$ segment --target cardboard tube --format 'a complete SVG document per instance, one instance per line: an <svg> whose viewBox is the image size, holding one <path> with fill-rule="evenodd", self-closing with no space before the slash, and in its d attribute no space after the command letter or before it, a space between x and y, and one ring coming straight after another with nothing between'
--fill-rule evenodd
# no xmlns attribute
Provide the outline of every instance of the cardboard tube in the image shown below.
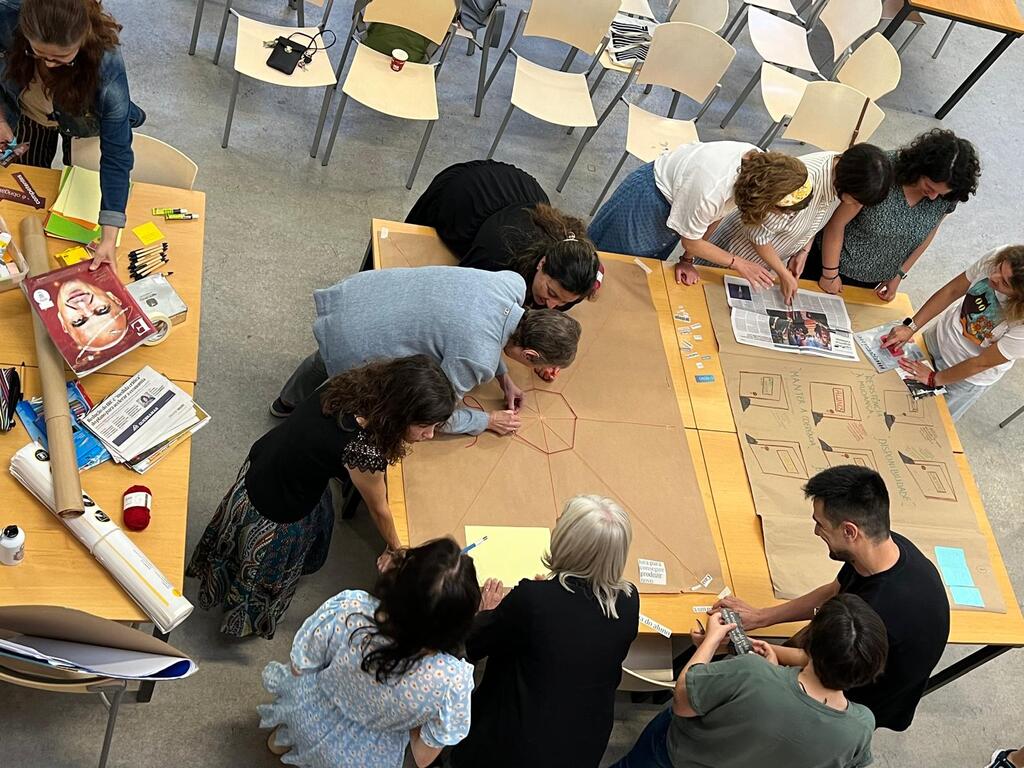
<svg viewBox="0 0 1024 768"><path fill-rule="evenodd" d="M61 518L78 517L84 513L81 484L72 432L72 422L68 403L64 369L65 361L56 348L37 314L32 311L33 325L42 390L50 466L54 483L55 511ZM39 217L30 214L23 219L20 226L21 248L29 268L29 276L37 276L51 271L42 223Z"/></svg>

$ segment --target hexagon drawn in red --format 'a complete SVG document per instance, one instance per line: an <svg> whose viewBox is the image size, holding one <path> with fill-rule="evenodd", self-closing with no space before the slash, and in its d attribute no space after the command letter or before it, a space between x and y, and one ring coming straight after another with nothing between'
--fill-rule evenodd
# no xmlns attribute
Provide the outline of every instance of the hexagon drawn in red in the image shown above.
<svg viewBox="0 0 1024 768"><path fill-rule="evenodd" d="M548 390L525 390L525 399L519 415L523 423L515 435L517 439L546 454L560 453L574 448L577 415L562 394Z"/></svg>

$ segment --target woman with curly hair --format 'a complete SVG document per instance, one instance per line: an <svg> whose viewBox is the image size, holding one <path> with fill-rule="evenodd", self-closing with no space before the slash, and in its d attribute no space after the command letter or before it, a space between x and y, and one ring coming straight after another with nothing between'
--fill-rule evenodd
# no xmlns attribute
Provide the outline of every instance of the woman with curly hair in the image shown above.
<svg viewBox="0 0 1024 768"><path fill-rule="evenodd" d="M719 221L734 210L738 211L745 226L759 226L773 210L797 211L808 205L807 170L800 160L778 152L762 152L752 144L729 141L686 144L637 169L623 181L591 222L588 233L598 250L667 260L681 238L684 253L675 270L676 283L694 284L700 279L693 265L694 259L736 271L756 288L769 288L775 279L768 268L740 258L709 241ZM779 277L787 270L778 258L767 262Z"/></svg>
<svg viewBox="0 0 1024 768"><path fill-rule="evenodd" d="M945 217L976 192L980 173L980 163L975 147L949 130L934 129L919 136L906 146L888 153L893 164L895 181L886 198L877 205L865 207L856 201L843 201L813 245L803 275L807 279L818 280L821 289L834 294L841 292L844 284L875 289L878 296L887 302L894 299L902 281L929 246Z"/></svg>
<svg viewBox="0 0 1024 768"><path fill-rule="evenodd" d="M814 152L800 158L807 169L810 188L807 206L800 210L774 208L759 225L751 226L744 224L740 213L735 211L724 218L709 241L743 259L767 265L779 262L786 264L786 271L779 275L783 295L788 304L796 293L798 282L815 236L843 201L865 206L875 205L885 199L891 187L893 173L890 161L884 151L870 144L858 144L841 153L831 152Z"/></svg>
<svg viewBox="0 0 1024 768"><path fill-rule="evenodd" d="M407 745L417 766L425 768L437 757L442 747L459 742L469 732L473 666L462 659L463 643L482 599L473 562L451 538L441 538L399 553L379 578L372 595L362 590L346 590L328 600L301 626L292 643L289 666L273 661L263 670L263 684L276 700L258 707L261 728L273 728L267 746L289 764L309 768L401 768Z"/></svg>
<svg viewBox="0 0 1024 768"><path fill-rule="evenodd" d="M387 547L377 563L384 566L400 546L387 499L384 473L387 467L403 457L411 444L433 438L434 431L451 417L456 405L455 391L438 364L423 354L381 362L376 362L336 375L296 407L289 417L254 444L234 483L221 502L191 558L186 574L200 580L198 602L206 610L221 602L225 616L220 631L233 636L258 635L271 638L296 589L300 576L318 571L326 559L334 520L328 485L330 478L348 477L362 497Z"/></svg>
<svg viewBox="0 0 1024 768"><path fill-rule="evenodd" d="M552 207L548 197L535 178L515 166L491 160L476 160L453 165L438 173L407 215L407 223L434 227L462 266L490 271L512 270L520 274L529 288L525 306L532 309L568 309L585 299L595 298L604 271L583 222Z"/></svg>
<svg viewBox="0 0 1024 768"><path fill-rule="evenodd" d="M100 170L101 202L98 221L103 233L94 250L94 267L105 261L114 265L117 232L125 226L130 173L133 167L132 129L143 124L146 114L130 100L126 72L119 45L120 26L97 0L3 0L0 4L0 96L4 102L0 118L0 143L5 144L13 138L30 146L21 163L50 168L56 154L59 135L63 140L63 163L71 165L70 139L98 136L100 140Z"/></svg>
<svg viewBox="0 0 1024 768"><path fill-rule="evenodd" d="M934 359L934 370L921 362L901 360L901 366L917 381L932 386L940 385L946 389L946 401L955 422L1019 359L1024 358L1024 245L1008 245L993 250L969 266L928 299L918 312L893 329L885 338L882 346L896 351L913 336L916 330L938 317L937 322L923 333L925 342Z"/></svg>

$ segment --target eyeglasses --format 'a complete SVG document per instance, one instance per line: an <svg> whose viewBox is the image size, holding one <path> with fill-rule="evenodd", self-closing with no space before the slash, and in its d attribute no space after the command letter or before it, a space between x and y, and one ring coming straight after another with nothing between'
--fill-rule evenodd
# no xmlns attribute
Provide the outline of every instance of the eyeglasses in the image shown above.
<svg viewBox="0 0 1024 768"><path fill-rule="evenodd" d="M58 66L66 66L71 67L75 65L75 59L77 58L78 52L69 60L67 61L57 58L50 57L37 54L31 47L26 47L25 52L29 57L48 64L52 64Z"/></svg>

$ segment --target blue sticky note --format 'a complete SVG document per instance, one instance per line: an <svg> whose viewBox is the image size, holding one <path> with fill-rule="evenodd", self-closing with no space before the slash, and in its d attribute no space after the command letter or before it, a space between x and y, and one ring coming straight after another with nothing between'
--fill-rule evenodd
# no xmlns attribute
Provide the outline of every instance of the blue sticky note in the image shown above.
<svg viewBox="0 0 1024 768"><path fill-rule="evenodd" d="M945 583L951 587L976 587L966 560L965 551L961 548L936 546L935 550L936 558Z"/></svg>
<svg viewBox="0 0 1024 768"><path fill-rule="evenodd" d="M982 608L985 606L980 590L974 587L951 586L950 590L955 604L959 605Z"/></svg>
<svg viewBox="0 0 1024 768"><path fill-rule="evenodd" d="M715 381L714 375L706 374L695 375L695 379L697 383L711 383Z"/></svg>

